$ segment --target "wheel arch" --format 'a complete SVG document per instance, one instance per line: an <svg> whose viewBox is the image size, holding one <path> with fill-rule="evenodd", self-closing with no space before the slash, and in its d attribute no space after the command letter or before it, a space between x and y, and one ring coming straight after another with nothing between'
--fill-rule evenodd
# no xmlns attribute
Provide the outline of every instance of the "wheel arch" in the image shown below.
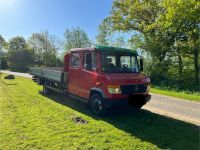
<svg viewBox="0 0 200 150"><path fill-rule="evenodd" d="M95 93L98 93L103 97L101 98L105 98L105 95L103 91L104 90L94 87L90 89L89 99L91 96L91 95Z"/></svg>

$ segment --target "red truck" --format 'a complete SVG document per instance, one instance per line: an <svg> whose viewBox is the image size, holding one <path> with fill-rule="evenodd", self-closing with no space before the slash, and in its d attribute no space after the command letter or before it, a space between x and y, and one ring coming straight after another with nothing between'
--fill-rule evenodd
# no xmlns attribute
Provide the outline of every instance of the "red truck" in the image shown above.
<svg viewBox="0 0 200 150"><path fill-rule="evenodd" d="M127 49L114 47L104 46L95 46L91 48L81 48L71 49L64 57L64 67L60 68L38 68L34 67L30 68L30 72L33 76L33 81L37 82L38 85L43 85L43 92L46 94L52 91L67 93L72 96L82 100L87 103L88 103L89 107L93 113L99 115L103 115L107 113L108 108L112 108L112 106L116 106L125 104L129 104L134 106L140 108L147 102L151 99L151 95L149 95L150 83L150 78L143 73L143 61L138 55L135 51Z"/></svg>

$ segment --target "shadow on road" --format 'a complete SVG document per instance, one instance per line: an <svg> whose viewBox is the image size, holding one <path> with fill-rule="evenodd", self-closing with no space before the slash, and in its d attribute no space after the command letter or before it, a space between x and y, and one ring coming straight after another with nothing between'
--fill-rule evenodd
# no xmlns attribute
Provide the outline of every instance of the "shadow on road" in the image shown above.
<svg viewBox="0 0 200 150"><path fill-rule="evenodd" d="M164 116L155 113L149 112L151 111L141 109L140 111L136 111L129 107L125 107L116 109L111 111L108 116L104 117L99 117L92 114L88 109L86 104L80 101L70 98L65 95L59 94L53 94L51 95L44 95L52 100L65 106L73 109L89 116L97 120L102 120L111 124L117 128L126 132L138 138L142 141L146 141L152 143L156 145L162 149L179 149L181 150L186 149L191 150L195 149L199 150L199 127L195 125Z"/></svg>

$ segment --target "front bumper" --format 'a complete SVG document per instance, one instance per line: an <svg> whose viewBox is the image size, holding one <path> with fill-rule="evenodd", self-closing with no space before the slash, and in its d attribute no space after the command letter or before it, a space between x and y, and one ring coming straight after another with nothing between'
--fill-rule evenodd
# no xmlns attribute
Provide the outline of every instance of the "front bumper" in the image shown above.
<svg viewBox="0 0 200 150"><path fill-rule="evenodd" d="M109 107L114 107L126 105L128 104L128 98L124 98L122 99L104 99L106 107L111 108Z"/></svg>
<svg viewBox="0 0 200 150"><path fill-rule="evenodd" d="M104 99L106 107L113 107L127 105L129 101L140 101L144 103L145 104L150 101L151 97L151 95L147 94L145 95L130 95L130 96L126 98L116 99Z"/></svg>

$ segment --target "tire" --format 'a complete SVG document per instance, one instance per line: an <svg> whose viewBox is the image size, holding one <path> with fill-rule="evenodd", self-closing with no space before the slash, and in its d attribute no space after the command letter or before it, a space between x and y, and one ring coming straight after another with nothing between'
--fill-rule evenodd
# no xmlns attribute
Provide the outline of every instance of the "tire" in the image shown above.
<svg viewBox="0 0 200 150"><path fill-rule="evenodd" d="M107 111L107 109L105 105L104 99L102 98L100 94L93 94L90 98L89 102L89 106L92 113L99 116L103 116L106 115Z"/></svg>
<svg viewBox="0 0 200 150"><path fill-rule="evenodd" d="M49 94L50 93L50 89L45 85L43 85L43 94Z"/></svg>

